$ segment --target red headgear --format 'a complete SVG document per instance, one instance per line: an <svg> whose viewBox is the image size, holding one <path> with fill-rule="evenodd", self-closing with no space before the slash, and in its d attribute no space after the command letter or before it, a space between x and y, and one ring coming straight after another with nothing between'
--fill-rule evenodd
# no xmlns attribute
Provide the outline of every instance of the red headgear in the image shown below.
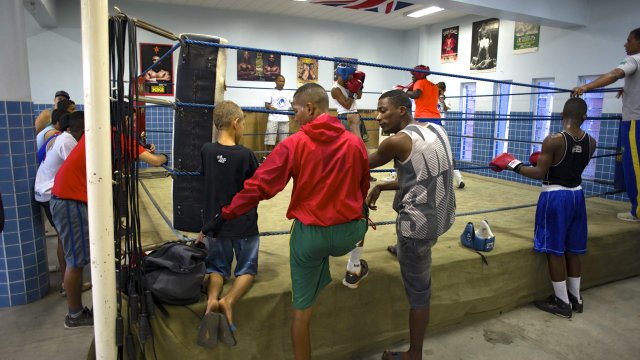
<svg viewBox="0 0 640 360"><path fill-rule="evenodd" d="M417 80L424 79L426 78L428 74L423 72L413 71L411 71L411 73L416 79ZM427 66L423 65L418 65L413 68L416 70L424 70L428 71L431 69Z"/></svg>

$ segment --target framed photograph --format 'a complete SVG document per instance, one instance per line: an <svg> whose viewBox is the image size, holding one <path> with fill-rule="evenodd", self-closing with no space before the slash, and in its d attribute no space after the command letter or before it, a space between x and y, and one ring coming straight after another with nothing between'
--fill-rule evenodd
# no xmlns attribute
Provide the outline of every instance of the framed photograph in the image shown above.
<svg viewBox="0 0 640 360"><path fill-rule="evenodd" d="M270 82L275 80L276 76L281 73L281 56L277 54L239 50L237 53L237 81L266 81Z"/></svg>
<svg viewBox="0 0 640 360"><path fill-rule="evenodd" d="M140 43L140 72L145 70L151 68L143 77L142 95L165 96L174 96L174 90L173 57L169 56L158 62L161 57L171 49L172 45L168 44Z"/></svg>
<svg viewBox="0 0 640 360"><path fill-rule="evenodd" d="M483 72L495 72L497 67L498 54L499 20L494 18L472 23L472 29L470 69L472 73Z"/></svg>
<svg viewBox="0 0 640 360"><path fill-rule="evenodd" d="M521 22L516 22L514 30L514 54L520 54L536 52L538 51L540 30L540 25Z"/></svg>
<svg viewBox="0 0 640 360"><path fill-rule="evenodd" d="M304 57L297 57L297 88L307 83L317 83L318 79L318 60Z"/></svg>
<svg viewBox="0 0 640 360"><path fill-rule="evenodd" d="M458 47L459 25L454 27L446 28L442 30L441 55L441 63L457 62L458 56Z"/></svg>

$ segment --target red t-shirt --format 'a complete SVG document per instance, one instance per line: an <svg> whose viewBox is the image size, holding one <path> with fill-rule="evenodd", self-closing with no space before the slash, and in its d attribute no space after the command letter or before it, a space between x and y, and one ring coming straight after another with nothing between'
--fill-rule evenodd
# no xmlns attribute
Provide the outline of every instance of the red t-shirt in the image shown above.
<svg viewBox="0 0 640 360"><path fill-rule="evenodd" d="M421 90L422 93L420 97L415 100L416 107L415 112L415 118L441 118L440 113L437 108L439 94L439 90L437 86L428 80L424 79L420 79L415 82L412 91Z"/></svg>
<svg viewBox="0 0 640 360"><path fill-rule="evenodd" d="M85 136L83 135L76 146L71 152L67 158L63 163L55 176L54 183L52 190L52 195L60 199L75 200L87 203L88 201L87 196L86 159L86 147ZM148 150L140 145L138 145L138 152L141 153Z"/></svg>

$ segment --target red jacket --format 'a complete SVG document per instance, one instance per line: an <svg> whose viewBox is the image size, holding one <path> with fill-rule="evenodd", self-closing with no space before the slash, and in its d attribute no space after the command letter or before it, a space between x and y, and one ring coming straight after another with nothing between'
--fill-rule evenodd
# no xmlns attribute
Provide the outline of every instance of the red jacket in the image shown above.
<svg viewBox="0 0 640 360"><path fill-rule="evenodd" d="M363 206L369 187L369 178L368 154L361 139L346 130L337 118L326 114L322 114L310 122L302 126L300 130L277 145L251 178L245 181L243 190L236 194L230 204L222 209L222 216L226 219L234 219L257 206L260 201L271 198L284 189L290 178L294 179L293 190L286 218L297 219L306 225L330 226L344 223L362 218Z"/></svg>

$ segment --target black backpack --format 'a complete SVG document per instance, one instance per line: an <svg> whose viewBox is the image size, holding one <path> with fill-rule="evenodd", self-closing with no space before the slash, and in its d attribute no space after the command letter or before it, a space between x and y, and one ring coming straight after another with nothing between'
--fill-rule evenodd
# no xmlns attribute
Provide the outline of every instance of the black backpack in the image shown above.
<svg viewBox="0 0 640 360"><path fill-rule="evenodd" d="M198 302L200 298L200 290L206 271L205 260L207 256L206 250L187 245L180 242L168 242L142 259L142 266L144 277L144 287L152 292L155 299L163 303L174 305L186 305Z"/></svg>

